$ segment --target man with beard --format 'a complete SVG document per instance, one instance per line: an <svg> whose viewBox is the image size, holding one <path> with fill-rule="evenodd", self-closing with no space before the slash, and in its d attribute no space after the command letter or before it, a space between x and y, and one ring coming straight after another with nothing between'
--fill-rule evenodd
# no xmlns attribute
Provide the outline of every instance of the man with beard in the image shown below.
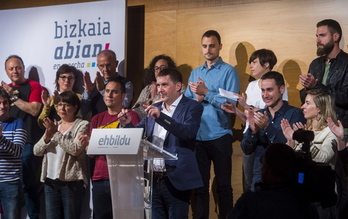
<svg viewBox="0 0 348 219"><path fill-rule="evenodd" d="M246 155L253 153L256 149L264 152L267 147L272 143L286 143L287 141L282 132L281 125L281 119L287 119L291 125L298 122L304 123L305 121L301 109L291 106L285 101L282 100L282 96L285 90L285 84L283 76L280 73L273 71L264 74L261 78L261 93L263 101L265 102L266 108L255 112L251 109L248 110L246 114L249 127L246 131L243 139L241 143L241 148ZM254 162L254 169L261 169L261 162ZM255 190L255 180L253 180L252 190ZM253 178L258 176L253 175Z"/></svg>
<svg viewBox="0 0 348 219"><path fill-rule="evenodd" d="M309 68L308 75L300 75L300 81L304 88L300 91L302 103L304 101L306 94L306 90L315 89L322 89L327 90L335 97L336 103L338 118L342 123L345 130L345 136L348 137L348 95L347 97L348 89L348 54L339 48L339 43L341 39L342 33L340 25L337 21L330 19L320 21L317 25L317 52L318 58L312 61Z"/></svg>
<svg viewBox="0 0 348 219"><path fill-rule="evenodd" d="M335 99L336 110L338 119L341 121L344 128L344 135L346 140L348 140L348 95L347 97L348 89L348 54L342 51L339 47L339 43L341 39L342 33L340 25L337 21L330 19L320 21L317 25L317 55L320 56L311 62L308 73L309 74L300 76L300 81L304 88L300 92L302 102L304 102L306 94L306 90L313 89L323 89L329 91ZM342 196L338 208L338 216L341 218L348 218L348 213L345 215L342 214L340 209L344 210L348 204L348 190L344 189L344 191L339 191ZM339 175L341 180L347 177L341 163L338 161L335 168ZM348 188L347 181L339 182L339 183L344 185L340 188Z"/></svg>

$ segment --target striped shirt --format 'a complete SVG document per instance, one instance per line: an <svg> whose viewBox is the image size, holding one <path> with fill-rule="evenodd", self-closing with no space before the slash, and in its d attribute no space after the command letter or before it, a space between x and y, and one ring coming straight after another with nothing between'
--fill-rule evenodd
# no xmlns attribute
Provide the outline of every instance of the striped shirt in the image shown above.
<svg viewBox="0 0 348 219"><path fill-rule="evenodd" d="M20 179L21 171L21 157L22 153L27 137L27 133L24 127L24 122L20 119L11 118L4 122L0 122L2 126L2 136L0 132L0 182L5 182L12 181Z"/></svg>

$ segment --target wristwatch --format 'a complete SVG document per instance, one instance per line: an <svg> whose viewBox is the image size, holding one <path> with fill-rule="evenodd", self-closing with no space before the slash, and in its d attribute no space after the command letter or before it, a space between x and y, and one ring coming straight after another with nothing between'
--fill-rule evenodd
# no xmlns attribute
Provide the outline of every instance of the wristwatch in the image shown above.
<svg viewBox="0 0 348 219"><path fill-rule="evenodd" d="M14 96L10 98L11 102L13 103L19 99L18 96L14 95Z"/></svg>

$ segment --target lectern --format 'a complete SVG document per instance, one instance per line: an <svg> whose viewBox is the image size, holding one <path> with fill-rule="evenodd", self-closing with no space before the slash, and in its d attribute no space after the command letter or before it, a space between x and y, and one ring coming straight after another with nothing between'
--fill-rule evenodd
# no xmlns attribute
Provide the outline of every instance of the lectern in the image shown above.
<svg viewBox="0 0 348 219"><path fill-rule="evenodd" d="M122 129L93 129L87 154L100 155L106 155L107 157L110 182L112 196L113 212L114 219L123 219L127 218L138 219L145 219L145 211L147 217L151 217L151 208L152 180L153 176L152 167L152 162L154 158L173 159L177 159L176 155L172 154L144 139L141 139L143 130L142 128L126 128ZM146 167L144 172L144 160L146 160Z"/></svg>

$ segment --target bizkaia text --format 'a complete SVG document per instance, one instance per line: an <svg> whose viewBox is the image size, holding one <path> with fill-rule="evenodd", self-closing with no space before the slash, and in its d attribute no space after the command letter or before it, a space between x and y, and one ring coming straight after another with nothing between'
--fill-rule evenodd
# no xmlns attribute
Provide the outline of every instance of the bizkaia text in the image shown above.
<svg viewBox="0 0 348 219"><path fill-rule="evenodd" d="M105 35L111 35L110 22L106 21L102 21L99 16L97 22L84 22L80 19L77 19L77 22L72 23L67 20L62 24L57 21L54 22L55 31L54 36L55 40L73 39L80 38L95 37ZM88 44L83 44L81 39L73 42L68 40L64 42L62 46L57 46L54 53L54 59L59 60L66 59L70 59L87 58L96 57L99 52L107 47L107 46L100 43Z"/></svg>

